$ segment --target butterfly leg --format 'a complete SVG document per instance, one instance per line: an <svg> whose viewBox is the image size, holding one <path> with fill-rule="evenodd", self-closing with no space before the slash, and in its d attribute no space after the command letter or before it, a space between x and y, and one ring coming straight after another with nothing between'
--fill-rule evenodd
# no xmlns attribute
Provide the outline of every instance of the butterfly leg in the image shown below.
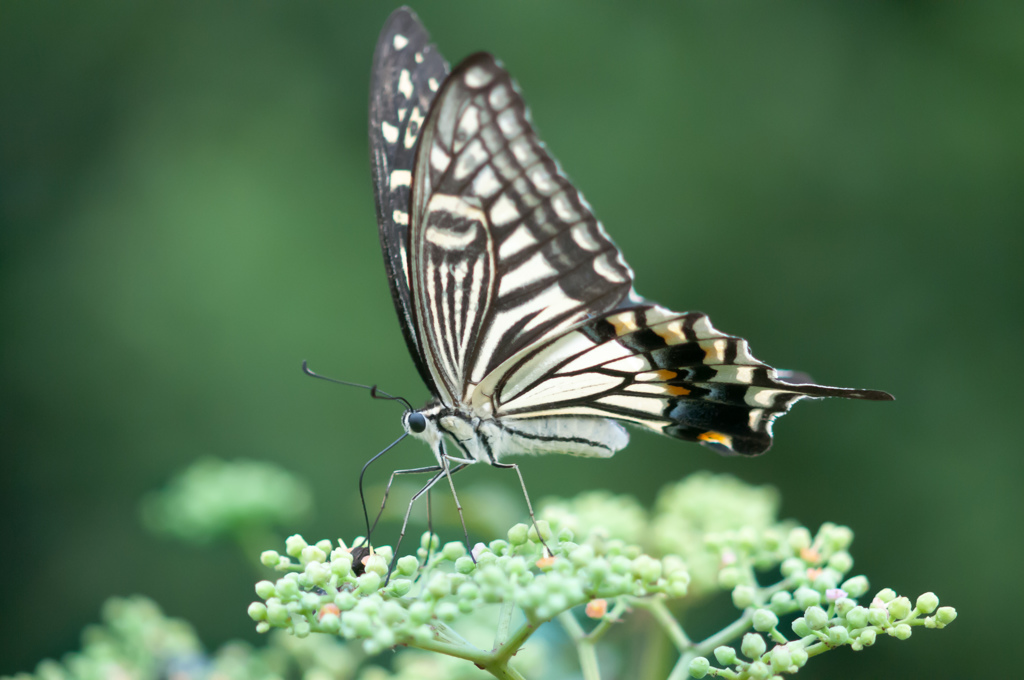
<svg viewBox="0 0 1024 680"><path fill-rule="evenodd" d="M527 506L529 514L538 538L546 550L549 555L554 555L550 548L543 539L539 530L532 506L525 484L522 474L517 464L506 464L494 462L490 464L494 467L502 469L514 469L519 479Z"/></svg>
<svg viewBox="0 0 1024 680"><path fill-rule="evenodd" d="M404 537L413 505L417 499L427 492L443 477L447 477L451 484L451 475L465 468L469 464L461 464L449 469L446 465L443 470L438 471L421 489L414 494L410 500L403 521L398 539L395 545L393 555L384 584L387 585L398 559L400 545Z"/></svg>
<svg viewBox="0 0 1024 680"><path fill-rule="evenodd" d="M366 542L368 543L370 536L375 529L382 516L394 480L397 475L408 474L431 473L441 472L442 468L436 465L432 466L394 471L390 477L385 489L380 508L372 525L368 527Z"/></svg>

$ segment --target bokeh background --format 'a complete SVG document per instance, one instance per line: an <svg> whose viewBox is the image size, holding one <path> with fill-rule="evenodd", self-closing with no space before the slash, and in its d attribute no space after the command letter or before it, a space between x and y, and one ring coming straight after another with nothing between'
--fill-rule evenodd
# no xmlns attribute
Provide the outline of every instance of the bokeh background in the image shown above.
<svg viewBox="0 0 1024 680"><path fill-rule="evenodd" d="M961 612L954 626L856 654L844 649L810 665L806 677L981 677L1017 638L1024 507L1019 352L1024 334L1024 4L980 1L815 3L746 1L618 3L502 1L424 3L416 9L449 61L484 48L503 58L526 94L539 130L635 268L640 292L673 308L707 311L720 329L749 337L758 357L833 384L889 390L896 403L804 403L778 424L773 452L757 460L724 459L695 446L636 432L631 447L607 462L554 457L524 462L533 498L603 487L651 502L661 484L702 468L781 488L784 514L814 527L828 519L854 527L856 570L911 596L929 588ZM138 501L198 457L274 460L312 481L317 512L293 530L315 538L358 534L355 476L364 461L400 434L399 409L358 392L302 377L300 361L339 378L378 384L417 403L426 399L397 327L379 254L366 137L369 70L376 35L393 6L383 3L260 2L37 2L5 1L0 16L0 300L2 307L2 428L0 673L32 669L40 658L77 648L79 632L109 595L142 592L196 625L210 648L232 637L256 638L245 612L254 581L229 547L187 548L150 536L139 521ZM409 441L377 470L427 463L427 448ZM513 476L484 468L463 473L462 484L515 484Z"/></svg>

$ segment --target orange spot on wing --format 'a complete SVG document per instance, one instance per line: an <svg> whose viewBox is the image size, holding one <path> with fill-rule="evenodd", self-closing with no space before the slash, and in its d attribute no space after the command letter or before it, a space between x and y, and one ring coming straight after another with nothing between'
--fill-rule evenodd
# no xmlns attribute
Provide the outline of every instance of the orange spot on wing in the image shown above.
<svg viewBox="0 0 1024 680"><path fill-rule="evenodd" d="M655 371L655 373L659 379L666 381L677 377L678 373L674 371L663 369Z"/></svg>
<svg viewBox="0 0 1024 680"><path fill-rule="evenodd" d="M697 436L697 440L718 443L727 446L731 446L731 438L724 434L712 431L707 431Z"/></svg>
<svg viewBox="0 0 1024 680"><path fill-rule="evenodd" d="M690 394L692 392L688 389L680 386L672 385L666 385L663 390L668 394L674 396L681 396Z"/></svg>

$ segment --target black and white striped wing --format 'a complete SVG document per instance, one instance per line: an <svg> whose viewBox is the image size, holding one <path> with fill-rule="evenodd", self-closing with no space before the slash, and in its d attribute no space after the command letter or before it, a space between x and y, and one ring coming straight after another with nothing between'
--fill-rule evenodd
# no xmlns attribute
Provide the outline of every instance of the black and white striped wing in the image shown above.
<svg viewBox="0 0 1024 680"><path fill-rule="evenodd" d="M414 168L411 213L411 281L417 330L438 394L447 405L470 402L474 387L512 355L562 334L590 318L640 302L632 289L632 273L580 194L565 177L531 127L524 103L508 73L487 53L470 56L454 70L438 94L422 132Z"/></svg>
<svg viewBox="0 0 1024 680"><path fill-rule="evenodd" d="M635 294L632 272L583 199L560 170L531 127L524 104L511 78L489 54L476 54L459 65L442 87L423 129L414 168L411 210L411 283L415 316L426 363L444 404L460 404L478 414L493 414L493 438L503 431L511 445L533 452L564 450L575 442L586 455L605 455L600 442L608 437L608 452L625 445L626 439L606 424L612 419L646 427L673 437L700 442L719 451L755 455L770 448L772 422L803 397L891 398L887 393L783 382L776 370L752 357L745 340L716 331L703 313L674 313Z"/></svg>
<svg viewBox="0 0 1024 680"><path fill-rule="evenodd" d="M801 398L839 397L889 401L893 398L884 392L784 382L776 370L752 357L746 340L718 332L703 313L675 313L656 305L644 304L590 320L548 342L519 353L487 377L474 392L473 408L493 411L497 419L512 426L520 419L554 418L586 416L615 419L649 428L676 438L698 442L722 452L749 455L764 453L772 444L772 422Z"/></svg>
<svg viewBox="0 0 1024 680"><path fill-rule="evenodd" d="M429 40L429 35L413 11L403 7L392 13L382 31L375 50L371 79L369 135L380 239L393 299L407 345L422 378L429 388L433 386L433 379L424 362L420 339L417 333L409 282L409 206L412 171L418 139L432 102L447 76L448 64Z"/></svg>

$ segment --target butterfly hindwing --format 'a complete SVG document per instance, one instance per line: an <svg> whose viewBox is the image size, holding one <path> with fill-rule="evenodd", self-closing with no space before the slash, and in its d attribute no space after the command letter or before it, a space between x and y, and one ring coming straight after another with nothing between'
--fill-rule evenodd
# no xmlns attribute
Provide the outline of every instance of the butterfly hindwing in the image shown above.
<svg viewBox="0 0 1024 680"><path fill-rule="evenodd" d="M468 58L454 70L437 97L423 131L415 164L411 211L412 284L419 335L424 339L426 357L443 401L450 404L468 400L471 388L515 353L570 329L584 320L628 304L632 291L632 273L596 218L533 131L524 102L510 76L489 54L479 53Z"/></svg>
<svg viewBox="0 0 1024 680"><path fill-rule="evenodd" d="M478 386L473 404L491 403L498 418L508 423L530 418L612 418L654 430L673 437L698 442L722 452L755 455L768 451L772 441L771 424L798 400L807 397L842 397L879 400L892 399L884 392L782 382L776 370L752 357L745 339L724 334L713 327L705 314L695 312L677 313L647 302L590 320L540 346L532 348L513 357Z"/></svg>
<svg viewBox="0 0 1024 680"><path fill-rule="evenodd" d="M409 281L409 201L412 183L412 171L418 139L432 102L447 76L448 64L429 40L429 35L413 11L403 7L392 13L381 33L375 50L371 80L369 134L380 240L393 299L408 348L424 382L431 388L433 379L424 362L420 337L417 333Z"/></svg>

